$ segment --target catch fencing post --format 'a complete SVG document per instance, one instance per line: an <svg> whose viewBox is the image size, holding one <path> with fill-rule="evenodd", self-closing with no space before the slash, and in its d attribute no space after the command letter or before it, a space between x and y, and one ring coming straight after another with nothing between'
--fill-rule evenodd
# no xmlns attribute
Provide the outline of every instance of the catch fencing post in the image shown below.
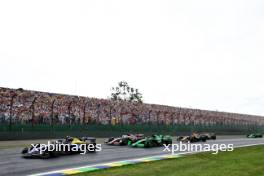
<svg viewBox="0 0 264 176"><path fill-rule="evenodd" d="M151 122L151 116L152 110L150 110L148 114L148 123L150 126Z"/></svg>
<svg viewBox="0 0 264 176"><path fill-rule="evenodd" d="M69 122L69 126L71 126L71 106L73 101L71 101L68 106L68 112Z"/></svg>
<svg viewBox="0 0 264 176"><path fill-rule="evenodd" d="M12 120L13 112L13 108L14 98L18 95L16 93L12 91L11 94L12 92L10 104L10 109L9 124L9 129L11 132L12 126Z"/></svg>
<svg viewBox="0 0 264 176"><path fill-rule="evenodd" d="M36 101L37 97L34 97L33 101L32 101L31 105L30 109L31 108L32 117L31 120L31 124L33 128L34 122L35 117L34 119L35 116L35 110L34 105Z"/></svg>
<svg viewBox="0 0 264 176"><path fill-rule="evenodd" d="M51 117L50 124L53 130L54 116L54 106L56 99L53 99L51 106Z"/></svg>
<svg viewBox="0 0 264 176"><path fill-rule="evenodd" d="M86 122L85 121L86 113L86 106L88 105L89 101L86 101L83 108L83 114L82 123Z"/></svg>

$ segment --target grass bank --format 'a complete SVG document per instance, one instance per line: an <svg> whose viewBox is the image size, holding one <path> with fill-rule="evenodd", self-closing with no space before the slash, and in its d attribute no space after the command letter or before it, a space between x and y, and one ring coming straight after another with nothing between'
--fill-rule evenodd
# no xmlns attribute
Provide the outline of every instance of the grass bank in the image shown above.
<svg viewBox="0 0 264 176"><path fill-rule="evenodd" d="M126 176L191 176L189 175L198 176L238 176L257 176L264 175L264 146L258 146L235 149L233 152L220 152L219 154L215 155L208 153L202 153L188 156L181 158L150 162L151 163L146 163L121 167L112 168L93 172L77 174L76 176L121 176L119 175Z"/></svg>

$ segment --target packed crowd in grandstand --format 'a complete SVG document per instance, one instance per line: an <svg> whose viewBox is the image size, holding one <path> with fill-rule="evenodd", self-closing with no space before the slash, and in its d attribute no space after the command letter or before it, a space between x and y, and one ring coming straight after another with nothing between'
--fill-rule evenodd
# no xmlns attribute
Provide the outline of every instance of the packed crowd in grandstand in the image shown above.
<svg viewBox="0 0 264 176"><path fill-rule="evenodd" d="M141 124L145 123L168 124L199 124L204 125L215 124L224 125L229 124L236 125L264 125L264 118L260 116L248 115L242 114L213 111L175 107L151 104L146 104L132 103L121 101L113 101L105 99L101 99L67 95L41 92L18 89L0 88L0 123L5 124L11 123L38 124L88 124L92 123L103 124Z"/></svg>

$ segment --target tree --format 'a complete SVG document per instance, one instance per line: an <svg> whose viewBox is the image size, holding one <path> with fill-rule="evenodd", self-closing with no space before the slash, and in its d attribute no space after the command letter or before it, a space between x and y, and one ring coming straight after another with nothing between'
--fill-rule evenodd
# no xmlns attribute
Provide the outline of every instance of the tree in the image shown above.
<svg viewBox="0 0 264 176"><path fill-rule="evenodd" d="M111 88L112 94L111 92L111 97L110 99L115 101L124 100L122 101L135 102L141 103L143 102L142 99L143 98L141 92L140 94L139 90L129 86L127 82L126 81L122 81L118 83L118 86L114 87Z"/></svg>

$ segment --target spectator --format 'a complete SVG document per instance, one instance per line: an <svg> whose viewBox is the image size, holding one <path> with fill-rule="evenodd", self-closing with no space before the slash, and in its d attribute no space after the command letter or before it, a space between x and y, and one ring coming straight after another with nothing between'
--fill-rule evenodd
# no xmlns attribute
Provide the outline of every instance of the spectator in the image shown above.
<svg viewBox="0 0 264 176"><path fill-rule="evenodd" d="M146 123L167 124L167 125L171 124L216 125L226 125L230 124L235 125L264 125L264 117L249 115L204 110L183 108L149 104L138 104L120 101L118 102L102 99L90 98L66 95L41 92L18 89L17 90L5 88L0 88L0 124L10 123L10 116L12 123L52 124L87 124L91 123L106 124L142 124Z"/></svg>

